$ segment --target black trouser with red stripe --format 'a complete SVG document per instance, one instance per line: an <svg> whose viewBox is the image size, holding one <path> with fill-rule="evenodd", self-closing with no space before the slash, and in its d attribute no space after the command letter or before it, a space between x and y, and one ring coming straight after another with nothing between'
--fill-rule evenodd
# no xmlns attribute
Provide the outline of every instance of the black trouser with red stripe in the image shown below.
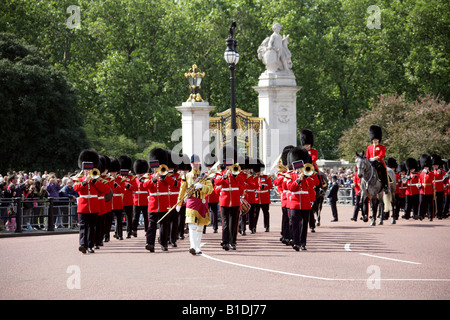
<svg viewBox="0 0 450 320"><path fill-rule="evenodd" d="M78 216L80 229L79 230L79 245L88 248L93 248L95 239L95 229L97 217L98 213L79 213Z"/></svg>
<svg viewBox="0 0 450 320"><path fill-rule="evenodd" d="M239 220L239 206L231 207L225 207L221 206L221 213L223 221L222 222L222 241L223 245L233 244L234 245L236 244L237 236L237 232Z"/></svg>
<svg viewBox="0 0 450 320"><path fill-rule="evenodd" d="M149 224L146 237L148 244L155 245L156 232L158 227L156 222L163 217L167 212L148 212ZM168 239L169 224L169 220L167 216L160 222L159 229L159 238L161 246L167 247Z"/></svg>
<svg viewBox="0 0 450 320"><path fill-rule="evenodd" d="M310 210L291 209L292 230L292 234L294 245L306 246L307 233L308 229L308 224L309 220Z"/></svg>
<svg viewBox="0 0 450 320"><path fill-rule="evenodd" d="M433 194L425 195L427 194L420 194L419 217L423 219L426 213L428 212L429 216L429 218L431 221L434 213L433 206Z"/></svg>

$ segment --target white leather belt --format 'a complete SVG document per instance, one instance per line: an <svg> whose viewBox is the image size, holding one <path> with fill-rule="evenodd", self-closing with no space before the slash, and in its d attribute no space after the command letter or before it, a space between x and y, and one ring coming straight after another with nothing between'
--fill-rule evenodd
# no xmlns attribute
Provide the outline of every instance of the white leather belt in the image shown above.
<svg viewBox="0 0 450 320"><path fill-rule="evenodd" d="M113 194L113 196L122 196L122 194Z"/></svg>
<svg viewBox="0 0 450 320"><path fill-rule="evenodd" d="M78 197L83 198L96 198L99 196L95 195L81 195Z"/></svg>
<svg viewBox="0 0 450 320"><path fill-rule="evenodd" d="M147 191L135 191L136 194L140 194L149 193Z"/></svg>
<svg viewBox="0 0 450 320"><path fill-rule="evenodd" d="M97 198L100 200L104 199L104 196L100 197Z"/></svg>
<svg viewBox="0 0 450 320"><path fill-rule="evenodd" d="M164 195L168 195L171 193L167 192L159 192L155 193L149 193L150 196L155 196Z"/></svg>
<svg viewBox="0 0 450 320"><path fill-rule="evenodd" d="M257 190L254 192L261 193L269 192L269 190Z"/></svg>
<svg viewBox="0 0 450 320"><path fill-rule="evenodd" d="M309 194L309 192L307 191L298 191L294 192L291 192L291 194Z"/></svg>
<svg viewBox="0 0 450 320"><path fill-rule="evenodd" d="M239 188L223 188L222 191L234 191L239 190Z"/></svg>

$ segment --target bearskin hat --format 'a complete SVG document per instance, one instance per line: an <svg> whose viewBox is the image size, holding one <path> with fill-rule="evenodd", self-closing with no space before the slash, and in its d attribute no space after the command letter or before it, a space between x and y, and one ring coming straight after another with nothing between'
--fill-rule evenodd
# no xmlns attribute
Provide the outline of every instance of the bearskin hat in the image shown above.
<svg viewBox="0 0 450 320"><path fill-rule="evenodd" d="M253 172L257 173L261 171L261 170L265 168L265 166L263 162L259 159L256 159L256 163L252 164L251 165Z"/></svg>
<svg viewBox="0 0 450 320"><path fill-rule="evenodd" d="M405 163L405 165L408 171L412 170L413 169L417 170L418 168L418 164L416 159L414 158L408 158Z"/></svg>
<svg viewBox="0 0 450 320"><path fill-rule="evenodd" d="M432 154L431 156L432 160L432 165L439 165L440 168L442 165L442 159L440 155L436 154Z"/></svg>
<svg viewBox="0 0 450 320"><path fill-rule="evenodd" d="M382 128L378 125L371 125L369 128L369 133L370 141L374 140L372 139L378 139L381 143L382 137Z"/></svg>
<svg viewBox="0 0 450 320"><path fill-rule="evenodd" d="M132 161L130 157L127 155L122 155L118 157L118 159L120 166L121 169L126 169L131 170L132 165Z"/></svg>
<svg viewBox="0 0 450 320"><path fill-rule="evenodd" d="M448 172L449 168L449 159L445 160L444 158L442 161L442 166L444 171L447 172Z"/></svg>
<svg viewBox="0 0 450 320"><path fill-rule="evenodd" d="M399 172L403 172L401 171L407 172L407 170L405 162L401 162L398 164L397 171Z"/></svg>
<svg viewBox="0 0 450 320"><path fill-rule="evenodd" d="M149 165L147 161L143 159L138 159L136 160L135 160L133 168L135 173L138 174L142 174L147 173L149 169Z"/></svg>
<svg viewBox="0 0 450 320"><path fill-rule="evenodd" d="M314 138L313 133L312 131L308 129L305 129L300 132L300 138L302 146L309 144L312 148L314 143Z"/></svg>
<svg viewBox="0 0 450 320"><path fill-rule="evenodd" d="M110 168L109 171L112 172L119 172L121 168L120 164L117 158L111 158Z"/></svg>
<svg viewBox="0 0 450 320"><path fill-rule="evenodd" d="M294 148L294 147L295 146L289 145L285 147L284 148L282 152L281 157L280 159L283 165L286 166L288 165L287 157L290 150Z"/></svg>
<svg viewBox="0 0 450 320"><path fill-rule="evenodd" d="M158 147L151 149L148 156L148 160L149 162L152 160L158 160L160 165L163 164L169 166L169 162L168 157L169 159L168 152L168 151L162 148Z"/></svg>
<svg viewBox="0 0 450 320"><path fill-rule="evenodd" d="M209 167L213 165L218 161L217 157L215 153L209 153L205 155L204 159L204 163L206 167Z"/></svg>
<svg viewBox="0 0 450 320"><path fill-rule="evenodd" d="M432 160L430 155L426 154L422 154L419 160L420 162L420 166L422 170L425 167L431 168L432 166Z"/></svg>
<svg viewBox="0 0 450 320"><path fill-rule="evenodd" d="M100 155L99 157L100 161L99 162L99 166L97 167L102 174L105 170L110 171L111 159L106 155Z"/></svg>
<svg viewBox="0 0 450 320"><path fill-rule="evenodd" d="M395 160L397 159L390 157L392 158L388 158L386 162L387 167L388 167L394 170L395 171L397 169L398 165L397 161Z"/></svg>
<svg viewBox="0 0 450 320"><path fill-rule="evenodd" d="M310 156L307 150L303 147L293 147L288 154L287 158L288 162L288 166L292 166L292 163L296 161L303 160L304 163L312 163L312 161Z"/></svg>
<svg viewBox="0 0 450 320"><path fill-rule="evenodd" d="M94 166L94 168L98 168L99 162L99 155L96 150L90 149L88 150L84 150L80 152L78 159L78 166L81 170L82 168L82 163L85 162L92 162Z"/></svg>

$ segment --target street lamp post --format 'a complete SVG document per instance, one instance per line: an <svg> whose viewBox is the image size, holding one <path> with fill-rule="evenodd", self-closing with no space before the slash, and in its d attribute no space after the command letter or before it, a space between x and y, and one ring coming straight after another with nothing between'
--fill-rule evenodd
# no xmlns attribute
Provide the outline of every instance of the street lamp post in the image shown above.
<svg viewBox="0 0 450 320"><path fill-rule="evenodd" d="M238 162L237 161L237 135L236 112L236 104L235 81L235 71L236 65L239 61L239 54L236 49L237 47L237 40L233 36L236 29L236 22L232 22L229 32L230 33L226 41L227 48L224 53L225 60L228 64L230 71L230 87L231 109L231 134L233 150L233 155L234 163Z"/></svg>

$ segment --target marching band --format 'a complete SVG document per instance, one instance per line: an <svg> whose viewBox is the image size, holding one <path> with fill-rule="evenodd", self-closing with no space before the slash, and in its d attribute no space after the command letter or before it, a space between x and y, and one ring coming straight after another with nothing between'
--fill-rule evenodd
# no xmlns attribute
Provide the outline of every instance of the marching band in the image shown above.
<svg viewBox="0 0 450 320"><path fill-rule="evenodd" d="M168 251L168 246L177 247L177 240L184 239L184 234L188 233L190 245L189 252L193 255L201 255L201 239L207 225L211 224L214 234L218 232L218 221L222 221L222 236L220 244L224 251L237 250L238 232L245 237L247 225L251 234L256 233L259 211L263 212L264 228L267 233L270 229L270 191L274 188L280 194L282 213L280 242L291 246L295 251L306 250L308 225L313 232L315 223L312 209L316 201L316 192L322 192L325 183L319 175L317 164L317 150L313 149L312 131L304 130L300 133L302 146L296 147L291 145L284 148L275 167L278 171L275 176L263 174L265 166L260 159L241 158L241 163L234 163L234 158L225 158L225 151L220 162L214 153L207 154L203 161L195 154L190 157L160 148L150 150L148 160L138 159L132 164L130 156L122 155L116 158L98 154L95 150L83 150L78 157L79 174L74 177L74 189L79 194L77 210L79 217L79 251L92 253L108 242L112 223L115 218L115 230L114 237L118 240L123 240L123 222L125 217L127 226L126 238L136 237L141 214L144 220L145 249L154 253L156 237L159 229L158 241L162 251ZM447 161L442 160L438 154L421 156L419 160L409 158L398 164L395 159L389 158L383 165L395 169L397 182L396 195L397 201L392 215L397 219L401 207L404 211L402 218L410 218L423 219L427 213L430 220L435 216L440 219L449 211L450 187ZM375 142L367 153L374 159L380 157L377 131L371 133L371 137ZM357 200L361 189L359 178L355 172L355 193ZM353 219L355 221L360 205L358 200ZM202 172L202 163L207 170Z"/></svg>

